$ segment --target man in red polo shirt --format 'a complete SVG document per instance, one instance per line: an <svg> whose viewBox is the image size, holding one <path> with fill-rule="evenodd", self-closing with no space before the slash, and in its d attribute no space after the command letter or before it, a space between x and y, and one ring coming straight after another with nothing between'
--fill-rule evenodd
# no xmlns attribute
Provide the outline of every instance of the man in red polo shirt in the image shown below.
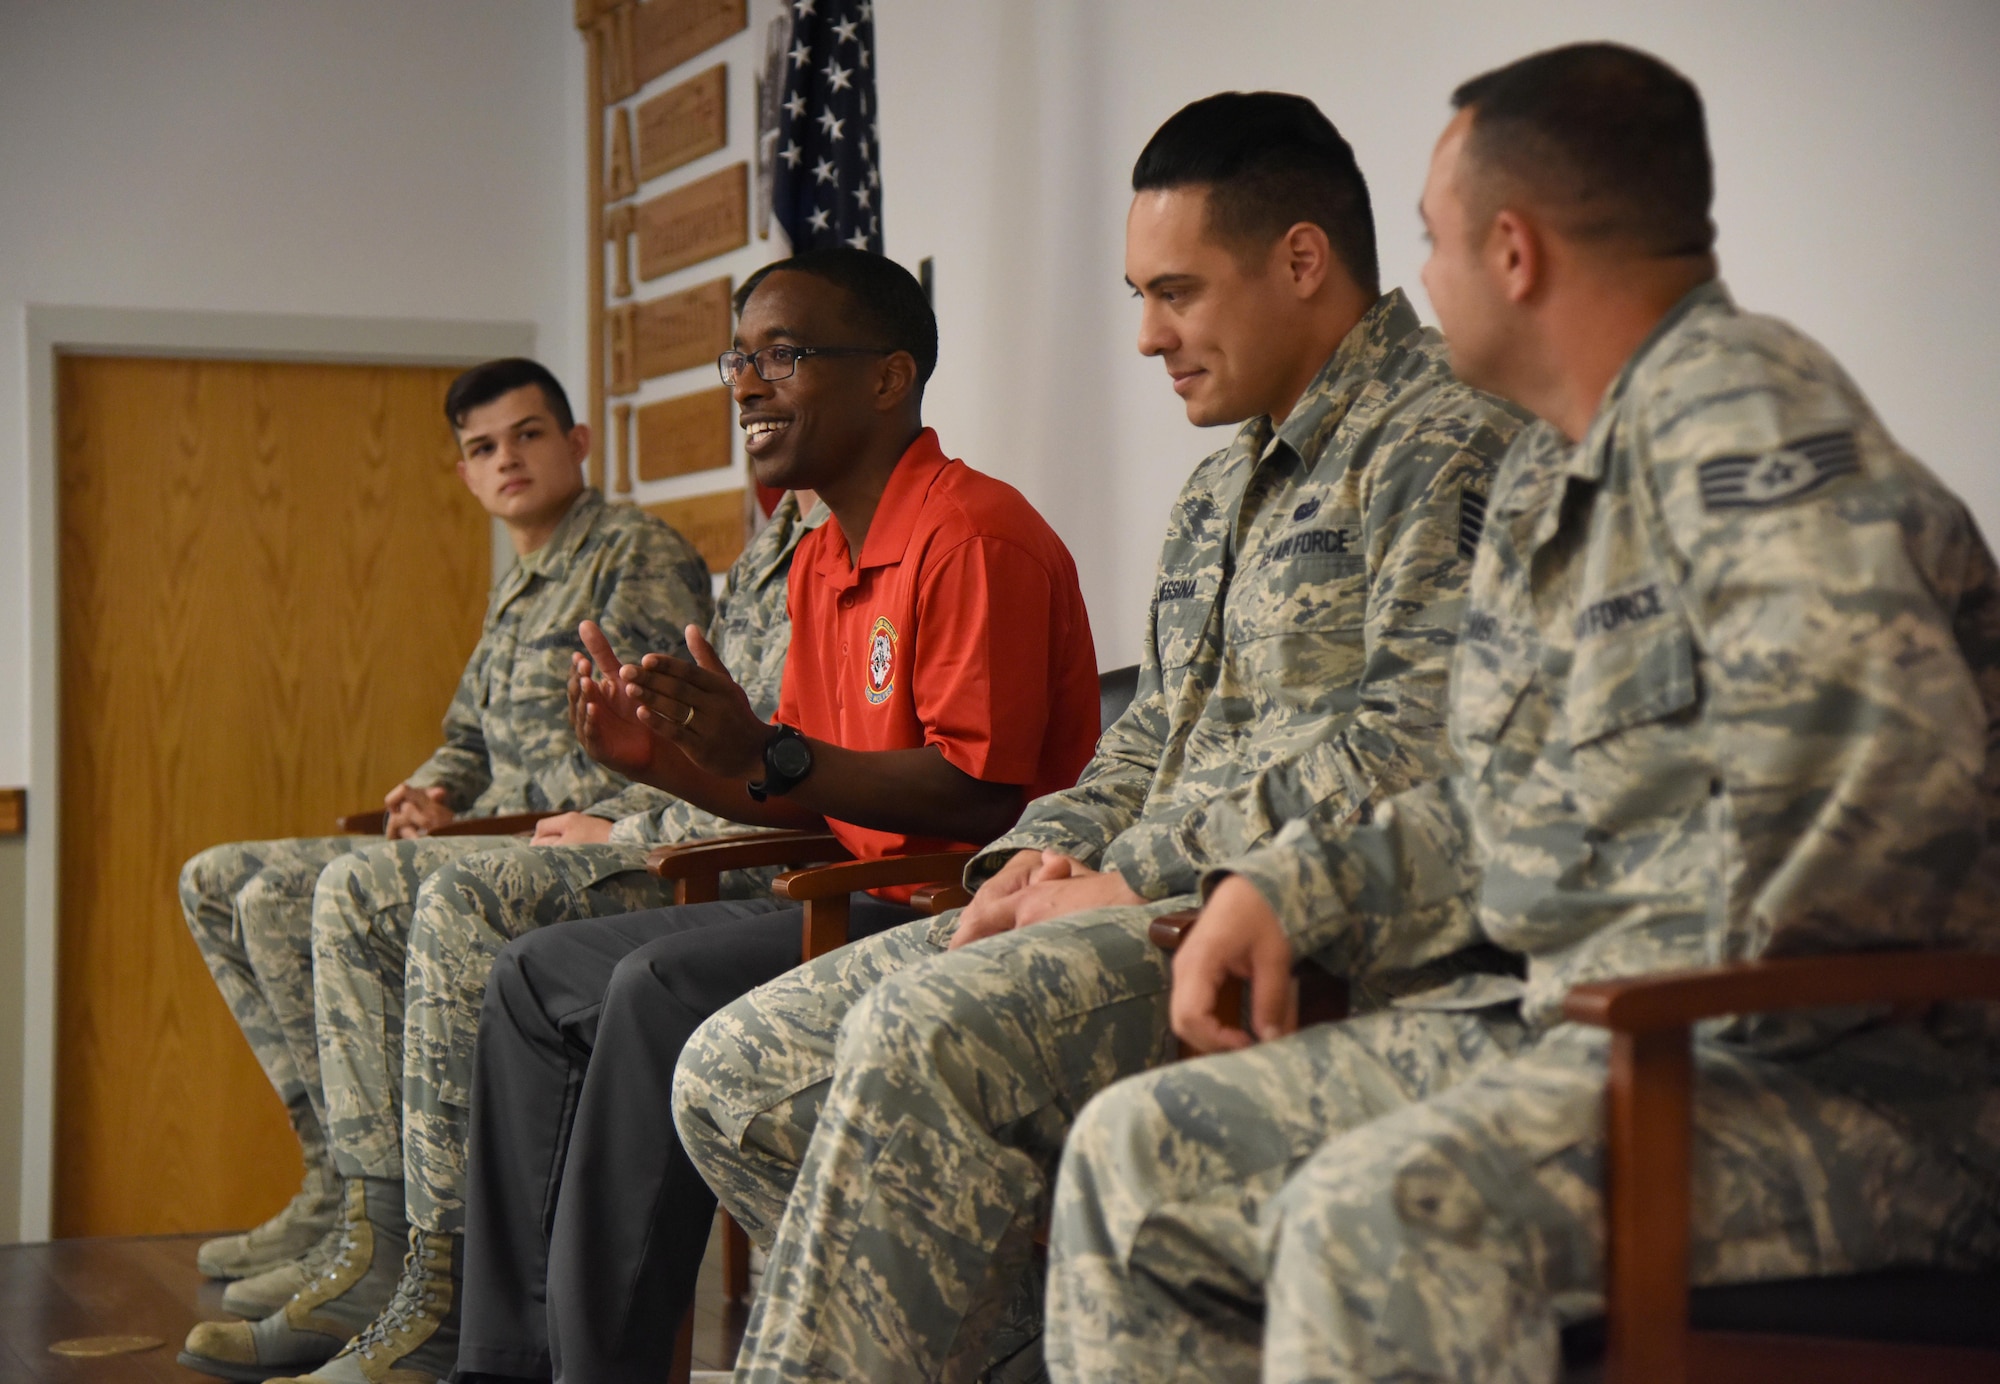
<svg viewBox="0 0 2000 1384"><path fill-rule="evenodd" d="M1092 752L1099 720L1095 655L1071 555L1014 489L946 457L918 409L936 354L936 322L916 280L884 257L843 249L808 253L760 271L739 292L737 346L720 363L739 406L750 462L759 483L817 492L832 518L800 543L790 575L791 640L776 725L762 721L697 629L689 632L696 663L610 647L593 625L582 631L602 677L581 661L571 682L572 713L586 746L602 763L745 824L831 830L861 859L984 844L1011 826L1028 800L1072 784ZM682 1043L711 1012L799 963L799 909L766 897L558 924L509 943L488 978L473 1079L459 1375L657 1381L665 1372L708 1236L715 1198L681 1151L671 1118L671 1081ZM850 930L859 937L911 919L906 890L854 900ZM456 1323L446 1313L419 1361L398 1366L432 1374Z"/></svg>

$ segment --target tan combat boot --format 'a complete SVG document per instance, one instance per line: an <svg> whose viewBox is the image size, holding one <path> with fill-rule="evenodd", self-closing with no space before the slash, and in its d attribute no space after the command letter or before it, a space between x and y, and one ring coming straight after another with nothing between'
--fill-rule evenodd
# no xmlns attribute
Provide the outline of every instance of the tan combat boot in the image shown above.
<svg viewBox="0 0 2000 1384"><path fill-rule="evenodd" d="M306 1376L273 1384L434 1384L453 1370L458 1351L463 1242L460 1234L427 1232L412 1227L402 1278L388 1307L333 1358Z"/></svg>
<svg viewBox="0 0 2000 1384"><path fill-rule="evenodd" d="M319 1273L326 1259L337 1251L344 1234L344 1222L337 1222L307 1254L228 1284L221 1296L224 1310L253 1321L278 1310Z"/></svg>
<svg viewBox="0 0 2000 1384"><path fill-rule="evenodd" d="M348 1338L368 1324L393 1297L398 1281L396 1250L408 1236L401 1179L347 1178L344 1215L340 1236L314 1255L306 1284L282 1307L256 1322L209 1322L194 1326L178 1359L184 1366L228 1380L253 1382L308 1369L330 1359Z"/></svg>
<svg viewBox="0 0 2000 1384"><path fill-rule="evenodd" d="M322 1238L341 1224L342 1184L316 1120L308 1110L301 1116L294 1111L293 1124L299 1132L306 1169L301 1187L286 1206L265 1222L245 1232L207 1240L197 1250L197 1268L208 1277L229 1280L244 1279L307 1255ZM262 1315L284 1301L299 1285L295 1284L254 1315ZM230 1311L243 1311L224 1298Z"/></svg>

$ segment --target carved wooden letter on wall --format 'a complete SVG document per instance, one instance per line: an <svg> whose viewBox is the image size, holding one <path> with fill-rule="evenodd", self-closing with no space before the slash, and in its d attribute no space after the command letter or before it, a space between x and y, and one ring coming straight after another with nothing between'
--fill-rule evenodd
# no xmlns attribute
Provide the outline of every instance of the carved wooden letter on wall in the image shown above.
<svg viewBox="0 0 2000 1384"><path fill-rule="evenodd" d="M638 208L639 275L648 281L748 243L748 163L739 163L643 203Z"/></svg>
<svg viewBox="0 0 2000 1384"><path fill-rule="evenodd" d="M727 468L732 462L730 429L732 408L729 390L718 387L646 405L638 410L638 472L641 480L652 481L708 469Z"/></svg>
<svg viewBox="0 0 2000 1384"><path fill-rule="evenodd" d="M637 181L634 174L634 158L632 128L629 107L619 106L611 110L612 128L605 192L606 201L616 201L632 196L637 190Z"/></svg>
<svg viewBox="0 0 2000 1384"><path fill-rule="evenodd" d="M609 104L624 100L633 94L641 83L635 75L634 8L630 3L620 3L597 20L596 30L602 50L602 86L604 103Z"/></svg>
<svg viewBox="0 0 2000 1384"><path fill-rule="evenodd" d="M727 145L725 65L718 64L638 106L638 165L640 179L652 179Z"/></svg>
<svg viewBox="0 0 2000 1384"><path fill-rule="evenodd" d="M631 423L634 410L631 405L622 403L615 406L613 412L615 435L614 439L616 459L616 493L629 496L633 489L633 478L631 462Z"/></svg>
<svg viewBox="0 0 2000 1384"><path fill-rule="evenodd" d="M636 305L626 304L610 309L607 315L610 335L608 391L615 395L630 394L638 388L636 345Z"/></svg>
<svg viewBox="0 0 2000 1384"><path fill-rule="evenodd" d="M612 291L615 297L628 297L633 293L631 246L631 238L636 226L636 210L629 204L605 212L605 236L614 246L615 280Z"/></svg>
<svg viewBox="0 0 2000 1384"><path fill-rule="evenodd" d="M638 305L636 334L638 369L643 380L701 366L711 366L731 342L731 280L724 277Z"/></svg>

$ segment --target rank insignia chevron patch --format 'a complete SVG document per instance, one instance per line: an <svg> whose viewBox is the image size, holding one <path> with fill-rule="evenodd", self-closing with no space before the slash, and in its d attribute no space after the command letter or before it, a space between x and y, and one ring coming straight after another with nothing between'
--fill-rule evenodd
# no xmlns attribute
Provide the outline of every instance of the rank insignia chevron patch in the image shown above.
<svg viewBox="0 0 2000 1384"><path fill-rule="evenodd" d="M1851 430L1820 434L1790 442L1780 449L1762 454L1717 457L1698 466L1699 489L1704 507L1710 511L1771 506L1808 494L1836 478L1861 471L1857 442Z"/></svg>

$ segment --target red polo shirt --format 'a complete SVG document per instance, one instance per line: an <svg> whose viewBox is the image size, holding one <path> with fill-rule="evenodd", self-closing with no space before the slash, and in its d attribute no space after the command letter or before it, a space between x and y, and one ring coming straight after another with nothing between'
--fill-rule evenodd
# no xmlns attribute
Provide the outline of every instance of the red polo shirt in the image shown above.
<svg viewBox="0 0 2000 1384"><path fill-rule="evenodd" d="M975 779L1025 786L1024 801L1072 785L1092 754L1100 725L1096 658L1072 555L1035 509L1011 486L943 456L934 431L926 428L898 461L871 522L859 560L850 567L847 538L834 518L800 541L789 578L791 642L782 682L778 719L808 736L855 750L895 750L935 746L949 762ZM830 819L829 828L858 859L980 845L879 831Z"/></svg>

